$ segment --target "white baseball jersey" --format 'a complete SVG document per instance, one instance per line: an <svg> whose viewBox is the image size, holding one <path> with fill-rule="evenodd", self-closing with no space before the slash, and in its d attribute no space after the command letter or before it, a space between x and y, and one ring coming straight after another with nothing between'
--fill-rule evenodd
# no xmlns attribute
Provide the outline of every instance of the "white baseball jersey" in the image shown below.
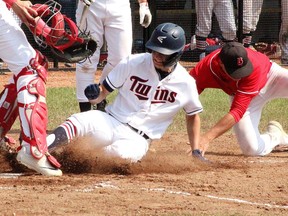
<svg viewBox="0 0 288 216"><path fill-rule="evenodd" d="M202 106L199 100L195 82L193 78L188 73L185 68L178 63L174 71L160 81L159 75L154 68L151 54L145 53L130 56L119 63L110 73L104 82L104 86L108 89L112 90L117 89L119 90L118 94L113 103L106 108L106 111L123 123L127 123L133 127L146 133L152 139L157 139L161 138L166 129L172 122L174 117L180 109L184 108L185 112L189 115L193 115L202 111Z"/></svg>
<svg viewBox="0 0 288 216"><path fill-rule="evenodd" d="M97 0L92 2L87 15L87 26L84 24L84 30L90 32L92 37L97 41L97 50L90 59L76 65L76 91L78 102L89 102L84 93L85 88L90 84L94 83L95 75L99 61L100 54L100 50L104 43L104 39L106 40L108 52L107 63L103 69L100 81L101 82L119 61L131 54L132 48L132 22L130 2L129 0ZM78 24L79 24L84 5L82 1L79 1L76 13L76 19Z"/></svg>

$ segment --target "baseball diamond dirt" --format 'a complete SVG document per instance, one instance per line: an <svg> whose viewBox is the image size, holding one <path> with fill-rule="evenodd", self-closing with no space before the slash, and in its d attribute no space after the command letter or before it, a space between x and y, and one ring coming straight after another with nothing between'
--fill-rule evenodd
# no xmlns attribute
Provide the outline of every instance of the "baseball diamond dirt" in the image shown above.
<svg viewBox="0 0 288 216"><path fill-rule="evenodd" d="M288 215L288 152L276 151L264 157L244 157L241 153L234 136L228 133L215 140L206 154L211 163L207 164L202 164L185 153L188 148L186 133L167 132L162 140L153 142L152 149L142 161L133 165L126 162L110 158L106 158L98 151L92 151L85 143L85 139L78 139L66 148L60 149L54 154L62 164L64 176L60 177L48 177L42 176L15 163L15 155L1 151L0 158L0 215L23 216L39 215L43 216L58 215L79 215L83 216L106 215L112 216L117 215L230 215ZM49 71L48 87L65 86L75 86L73 72ZM1 75L1 85L5 84L10 74ZM15 130L9 134L17 140L19 131Z"/></svg>

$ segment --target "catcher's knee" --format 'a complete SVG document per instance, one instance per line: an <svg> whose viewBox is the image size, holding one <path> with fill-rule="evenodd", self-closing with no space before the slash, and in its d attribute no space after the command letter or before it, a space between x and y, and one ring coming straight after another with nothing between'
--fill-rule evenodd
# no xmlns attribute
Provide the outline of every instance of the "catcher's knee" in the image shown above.
<svg viewBox="0 0 288 216"><path fill-rule="evenodd" d="M0 95L0 138L4 138L8 131L10 130L18 115L17 96L16 84L12 83L11 84L5 85L3 90Z"/></svg>

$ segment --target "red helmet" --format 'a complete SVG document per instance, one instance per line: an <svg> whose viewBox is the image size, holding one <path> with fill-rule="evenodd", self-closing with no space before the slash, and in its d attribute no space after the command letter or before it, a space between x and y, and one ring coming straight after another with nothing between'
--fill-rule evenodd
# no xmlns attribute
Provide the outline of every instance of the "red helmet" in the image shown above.
<svg viewBox="0 0 288 216"><path fill-rule="evenodd" d="M38 15L39 16L35 18L36 22L32 24L31 22L29 26L28 26L33 35L35 40L38 45L42 47L46 47L48 45L53 45L57 43L58 39L59 38L63 36L65 32L65 27L64 18L60 11L62 6L58 3L52 0L48 0L45 4L36 4L32 5L32 8L37 11Z"/></svg>
<svg viewBox="0 0 288 216"><path fill-rule="evenodd" d="M78 37L78 28L75 23L60 12L62 7L61 5L53 0L49 0L43 4L35 4L31 7L37 11L38 15L34 24L30 23L29 28L32 33L37 44L45 49L47 46L51 46L59 50L63 50L69 47L74 43L78 41L78 42L82 43L84 40ZM68 29L69 27L69 31L65 29L65 23ZM65 43L62 42L65 41Z"/></svg>

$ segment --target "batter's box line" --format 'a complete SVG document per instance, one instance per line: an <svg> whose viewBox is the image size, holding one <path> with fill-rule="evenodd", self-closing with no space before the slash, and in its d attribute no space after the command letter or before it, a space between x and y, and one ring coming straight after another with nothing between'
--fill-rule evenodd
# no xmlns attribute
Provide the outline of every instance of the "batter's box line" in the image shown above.
<svg viewBox="0 0 288 216"><path fill-rule="evenodd" d="M104 188L121 189L118 187L113 185L113 183L112 185L110 181L105 181L98 183L94 185L92 185L82 189L77 189L74 191L81 192L91 192L95 190L95 189Z"/></svg>
<svg viewBox="0 0 288 216"><path fill-rule="evenodd" d="M283 206L279 205L275 205L264 203L251 202L249 201L239 199L231 198L219 197L211 195L204 195L204 196L209 198L221 200L233 202L238 203L246 204L250 205L263 206L271 208L288 209L288 206L287 205Z"/></svg>

